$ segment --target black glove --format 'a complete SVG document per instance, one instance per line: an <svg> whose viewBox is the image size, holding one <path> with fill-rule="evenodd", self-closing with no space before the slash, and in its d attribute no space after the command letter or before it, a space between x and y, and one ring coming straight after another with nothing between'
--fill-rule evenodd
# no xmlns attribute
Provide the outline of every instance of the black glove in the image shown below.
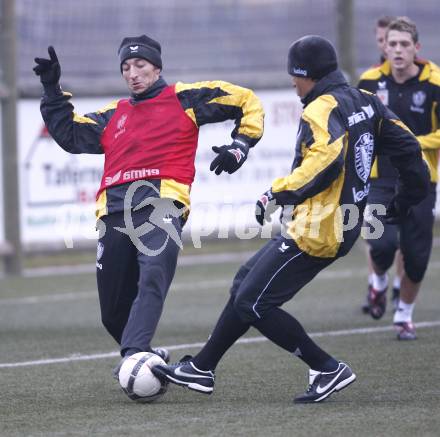
<svg viewBox="0 0 440 437"><path fill-rule="evenodd" d="M211 148L217 155L212 162L210 166L210 170L215 172L216 175L220 175L222 171L224 171L230 174L239 169L247 158L249 147L245 142L240 139L235 139L231 145L224 145L220 147L215 146Z"/></svg>
<svg viewBox="0 0 440 437"><path fill-rule="evenodd" d="M271 214L280 206L276 204L276 202L270 189L264 193L256 203L255 212L255 216L258 223L263 226L265 221L267 222L271 222Z"/></svg>
<svg viewBox="0 0 440 437"><path fill-rule="evenodd" d="M395 195L392 199L386 209L386 213L384 217L385 223L390 224L400 224L404 218L408 216L410 211L410 207L401 203Z"/></svg>
<svg viewBox="0 0 440 437"><path fill-rule="evenodd" d="M49 45L48 52L51 59L39 58L34 58L36 65L33 70L37 76L40 76L40 81L44 86L51 85L57 85L59 81L61 74L61 70L59 62L55 51L53 47Z"/></svg>

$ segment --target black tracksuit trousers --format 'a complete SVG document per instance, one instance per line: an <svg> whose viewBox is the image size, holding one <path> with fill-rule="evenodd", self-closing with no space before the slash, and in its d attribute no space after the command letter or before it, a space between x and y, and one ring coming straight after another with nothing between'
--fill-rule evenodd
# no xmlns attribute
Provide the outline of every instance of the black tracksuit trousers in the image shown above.
<svg viewBox="0 0 440 437"><path fill-rule="evenodd" d="M173 226L180 238L181 222L179 218L165 219L163 227L148 225L143 235L137 238L133 236L133 229L147 223L153 207L149 206L137 211L131 211L133 227L130 226L132 235L128 235L123 211L103 217L100 226L100 237L98 243L97 270L97 280L102 321L106 329L120 345L122 356L125 350L133 348L148 352L162 312L165 299L176 269L179 246L167 230L166 226Z"/></svg>
<svg viewBox="0 0 440 437"><path fill-rule="evenodd" d="M382 222L384 230L380 238L368 239L371 256L374 262L381 270L386 271L392 266L396 251L399 247L403 255L405 272L412 281L417 283L422 281L428 265L432 247L433 237L434 213L436 198L436 185L431 183L428 196L417 205L412 206L408 215L399 225L391 225L384 222L384 216L377 215L373 210L372 215ZM388 186L384 184L373 184L368 197L368 206L377 204L387 206L395 193L394 185Z"/></svg>

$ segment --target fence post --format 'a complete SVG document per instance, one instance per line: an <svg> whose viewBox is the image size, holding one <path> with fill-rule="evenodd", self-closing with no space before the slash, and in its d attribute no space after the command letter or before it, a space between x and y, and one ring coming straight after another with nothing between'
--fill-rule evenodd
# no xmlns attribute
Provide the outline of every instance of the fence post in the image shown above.
<svg viewBox="0 0 440 437"><path fill-rule="evenodd" d="M0 33L0 62L1 68L0 85L1 115L2 156L4 229L7 242L11 249L4 255L4 269L6 274L20 275L22 270L22 255L19 206L20 201L18 180L19 174L17 143L17 106L16 31L15 0L1 0Z"/></svg>
<svg viewBox="0 0 440 437"><path fill-rule="evenodd" d="M357 83L357 77L355 57L354 11L353 0L336 0L337 13L336 14L337 37L338 43L338 54L340 67L348 76L350 83L353 84Z"/></svg>

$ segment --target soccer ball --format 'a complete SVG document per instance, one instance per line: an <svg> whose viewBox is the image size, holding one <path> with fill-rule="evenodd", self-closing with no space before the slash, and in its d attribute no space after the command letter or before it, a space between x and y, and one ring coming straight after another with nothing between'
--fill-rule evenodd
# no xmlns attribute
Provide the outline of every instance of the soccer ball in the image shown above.
<svg viewBox="0 0 440 437"><path fill-rule="evenodd" d="M166 365L165 361L157 355L149 352L140 352L130 356L124 360L119 372L119 382L122 389L130 399L140 402L151 402L156 400L166 392L167 388L167 384L162 384L153 374L150 369L156 365Z"/></svg>

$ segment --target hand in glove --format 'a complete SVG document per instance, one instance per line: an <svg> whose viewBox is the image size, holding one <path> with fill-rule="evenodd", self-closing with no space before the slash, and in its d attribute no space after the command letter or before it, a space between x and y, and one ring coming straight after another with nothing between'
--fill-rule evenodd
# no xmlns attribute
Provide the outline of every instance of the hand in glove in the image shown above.
<svg viewBox="0 0 440 437"><path fill-rule="evenodd" d="M265 221L267 222L271 222L271 214L280 206L276 204L276 202L270 189L264 193L256 203L255 212L255 216L258 223L263 226Z"/></svg>
<svg viewBox="0 0 440 437"><path fill-rule="evenodd" d="M384 219L387 224L400 224L404 218L408 216L411 208L399 202L398 198L395 196L390 202L386 209L386 213Z"/></svg>
<svg viewBox="0 0 440 437"><path fill-rule="evenodd" d="M57 85L59 81L61 74L61 70L59 62L55 51L53 47L49 45L48 50L50 59L42 58L34 58L36 65L33 69L36 75L40 77L40 81L44 86L49 85Z"/></svg>
<svg viewBox="0 0 440 437"><path fill-rule="evenodd" d="M211 148L217 155L212 162L210 166L210 170L215 172L216 175L220 175L223 170L229 174L233 173L241 167L248 155L249 147L244 141L237 139L230 145L224 145L220 147L215 146Z"/></svg>

